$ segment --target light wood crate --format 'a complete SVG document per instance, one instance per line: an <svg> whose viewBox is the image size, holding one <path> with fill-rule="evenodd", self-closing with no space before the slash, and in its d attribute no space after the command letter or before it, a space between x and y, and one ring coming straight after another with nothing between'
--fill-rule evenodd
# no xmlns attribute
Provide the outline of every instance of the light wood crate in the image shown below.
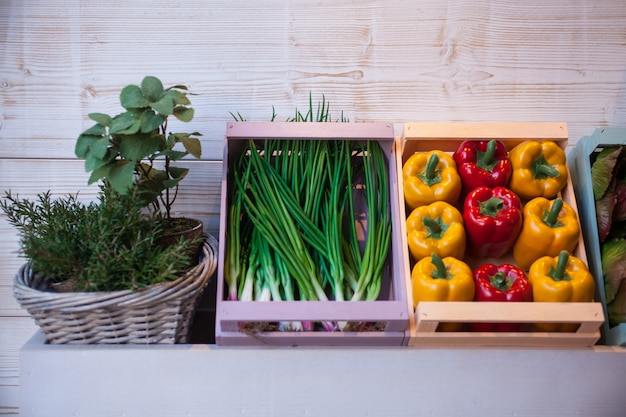
<svg viewBox="0 0 626 417"><path fill-rule="evenodd" d="M507 303L489 302L422 302L410 317L406 341L409 346L573 346L591 346L600 339L600 327L604 321L601 303L550 303L528 302ZM396 139L398 190L402 235L404 271L409 311L413 311L413 301L411 283L411 273L413 262L409 254L406 227L407 210L404 202L402 168L407 159L415 152L438 149L452 154L464 140L498 139L502 141L509 150L526 139L555 141L564 151L569 143L566 123L536 122L507 122L477 123L454 122L450 123L409 123L404 125L402 135ZM576 331L557 333L535 331L531 328L517 332L474 332L463 330L455 332L442 332L437 330L437 324L446 322L467 323L475 322L550 323L573 323L580 324ZM475 259L468 255L463 259L473 269L484 263L514 263L510 253L501 258L489 258ZM572 184L569 179L559 196L577 211L577 205ZM573 255L587 262L587 258L582 233Z"/></svg>
<svg viewBox="0 0 626 417"><path fill-rule="evenodd" d="M402 247L399 230L395 230L399 224L395 151L395 135L393 125L385 123L313 123L271 122L228 122L224 147L219 244L219 254L216 311L216 344L225 346L403 346L410 314L407 305L406 287L402 265ZM258 140L271 139L302 139L311 140L342 139L358 141L377 140L387 154L390 188L390 203L393 229L390 250L390 261L386 270L379 299L375 301L286 301L250 302L230 301L225 298L224 266L227 235L228 192L233 180L230 168L241 153L248 139ZM346 321L352 323L377 323L366 331L327 332L323 331L302 331L298 332L269 330L263 325L283 321Z"/></svg>

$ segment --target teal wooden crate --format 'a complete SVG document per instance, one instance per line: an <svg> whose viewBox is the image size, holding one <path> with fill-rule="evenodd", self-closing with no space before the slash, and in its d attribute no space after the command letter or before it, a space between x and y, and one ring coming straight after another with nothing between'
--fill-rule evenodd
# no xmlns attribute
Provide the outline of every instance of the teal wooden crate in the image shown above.
<svg viewBox="0 0 626 417"><path fill-rule="evenodd" d="M575 148L571 150L568 156L569 165L579 210L579 215L588 257L588 264L591 272L596 278L596 299L601 301L606 319L603 327L601 343L612 345L626 346L626 323L610 328L608 321L604 280L602 272L599 234L596 217L595 204L591 179L591 166L590 157L596 150L604 146L617 144L626 145L626 128L614 127L597 128L592 135L580 138Z"/></svg>

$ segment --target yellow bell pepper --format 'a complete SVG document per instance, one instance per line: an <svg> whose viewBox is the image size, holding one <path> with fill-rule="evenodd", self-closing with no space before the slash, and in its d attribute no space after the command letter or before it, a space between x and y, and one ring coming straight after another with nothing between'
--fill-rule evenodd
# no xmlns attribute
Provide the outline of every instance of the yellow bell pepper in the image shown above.
<svg viewBox="0 0 626 417"><path fill-rule="evenodd" d="M563 250L555 257L546 256L537 260L531 265L528 278L533 290L533 301L538 302L592 302L594 298L595 288L594 276L589 271L587 265L580 259ZM542 323L537 323L536 327L543 331L575 331L578 325L574 324Z"/></svg>
<svg viewBox="0 0 626 417"><path fill-rule="evenodd" d="M456 168L456 164L451 156L442 151L433 150L426 152L417 152L409 157L403 166L404 195L406 203L411 209L438 201L444 201L453 204L458 200L461 192L462 184Z"/></svg>
<svg viewBox="0 0 626 417"><path fill-rule="evenodd" d="M515 146L509 153L509 157L512 167L512 172L509 184L509 188L517 194L520 198L528 200L540 196L548 198L554 198L567 182L568 175L565 151L559 145L552 141L543 141L527 140Z"/></svg>
<svg viewBox="0 0 626 417"><path fill-rule="evenodd" d="M571 253L577 246L580 234L580 225L576 211L560 198L549 200L543 197L537 197L526 203L523 209L523 219L521 231L513 246L513 255L516 265L527 271L533 262L543 256L557 256L561 250L566 250Z"/></svg>
<svg viewBox="0 0 626 417"><path fill-rule="evenodd" d="M466 245L466 237L462 214L455 206L443 201L438 201L427 205L418 207L413 210L406 220L407 236L409 250L415 262L430 256L434 253L442 258L450 256L461 259L464 257Z"/></svg>
<svg viewBox="0 0 626 417"><path fill-rule="evenodd" d="M434 254L430 257L424 258L414 265L411 276L413 300L414 309L421 301L473 301L475 292L475 287L471 268L465 263L457 258L449 257L442 258ZM462 324L454 323L443 323L439 326L442 331L454 331L460 328Z"/></svg>

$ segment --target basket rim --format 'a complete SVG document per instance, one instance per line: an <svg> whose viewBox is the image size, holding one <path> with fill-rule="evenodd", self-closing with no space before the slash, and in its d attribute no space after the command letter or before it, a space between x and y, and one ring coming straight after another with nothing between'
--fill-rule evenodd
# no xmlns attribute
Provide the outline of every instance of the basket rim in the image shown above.
<svg viewBox="0 0 626 417"><path fill-rule="evenodd" d="M59 293L41 290L33 287L33 283L46 281L44 277L33 273L28 262L24 263L15 275L13 285L14 296L22 307L30 311L55 310L61 312L75 313L98 309L121 308L135 308L187 297L194 294L198 289L203 289L217 268L217 240L211 235L207 235L203 243L199 262L180 277L172 281L153 284L135 291L128 290L93 292L69 292Z"/></svg>

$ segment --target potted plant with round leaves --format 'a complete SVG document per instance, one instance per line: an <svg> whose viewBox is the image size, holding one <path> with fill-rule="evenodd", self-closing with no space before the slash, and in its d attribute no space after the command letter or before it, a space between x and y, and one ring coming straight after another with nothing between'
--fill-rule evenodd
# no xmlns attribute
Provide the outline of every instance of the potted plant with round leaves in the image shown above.
<svg viewBox="0 0 626 417"><path fill-rule="evenodd" d="M101 114L89 115L97 123L79 136L75 154L85 160L87 171L92 171L89 183L101 180L98 200L85 205L74 195L52 200L50 192L40 194L35 202L7 192L0 202L0 208L20 234L21 254L28 259L15 276L13 292L20 305L28 311L50 343L177 343L187 341L196 306L216 267L217 240L199 229L200 237L177 239L167 246L162 242L179 181L189 172L171 164L189 154L200 158L199 133L167 133L167 118L172 115L183 121L190 121L194 115L182 85L165 90L156 77L146 77L141 86L127 86L120 95L126 112L114 117ZM197 255L191 264L188 254L190 247ZM183 150L173 149L180 143Z"/></svg>
<svg viewBox="0 0 626 417"><path fill-rule="evenodd" d="M201 155L200 133L175 133L167 131L170 115L182 122L191 122L195 113L187 96L187 87L179 84L165 89L158 77L146 76L139 85L130 84L120 91L120 103L125 111L115 116L99 113L91 113L87 116L97 123L79 135L75 148L76 156L85 160L85 170L91 173L88 184L103 180L115 191L124 195L137 186L137 196L145 206L155 213L168 231L163 244L179 239L181 235L196 238L204 233L201 220L172 216L172 207L178 195L179 184L188 173L188 168L178 167L173 164L189 155L199 159Z"/></svg>

